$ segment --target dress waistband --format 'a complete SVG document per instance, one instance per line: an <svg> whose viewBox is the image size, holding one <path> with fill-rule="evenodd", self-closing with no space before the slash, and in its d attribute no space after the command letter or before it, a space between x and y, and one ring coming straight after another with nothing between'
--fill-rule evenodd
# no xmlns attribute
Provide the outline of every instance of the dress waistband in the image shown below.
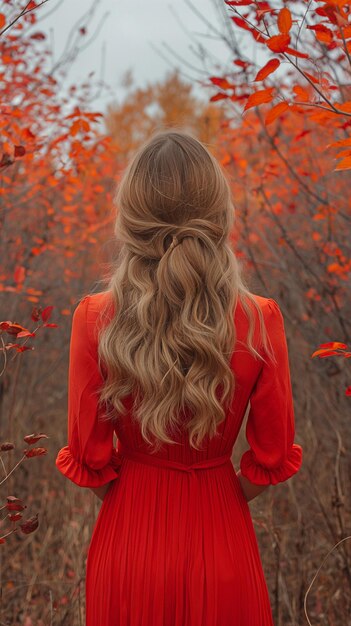
<svg viewBox="0 0 351 626"><path fill-rule="evenodd" d="M189 465L173 460L153 456L155 455L142 453L135 450L130 450L124 449L121 452L121 456L149 465L153 465L165 468L181 470L189 473L194 474L195 470L202 469L208 469L220 466L231 462L231 452L221 456L209 458Z"/></svg>

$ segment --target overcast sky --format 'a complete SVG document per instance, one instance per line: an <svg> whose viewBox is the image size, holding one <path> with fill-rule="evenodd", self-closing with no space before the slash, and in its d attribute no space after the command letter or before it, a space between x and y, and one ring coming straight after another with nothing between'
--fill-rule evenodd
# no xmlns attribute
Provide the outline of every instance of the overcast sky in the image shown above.
<svg viewBox="0 0 351 626"><path fill-rule="evenodd" d="M170 3L163 0L50 0L40 11L39 28L47 34L54 47L56 62L60 58L67 45L73 25L83 26L88 22L84 16L94 6L94 12L85 36L80 38L81 43L93 38L92 43L80 52L69 72L67 83L82 82L93 69L96 73L96 77L100 76L102 68L104 80L109 86L109 91L103 91L94 101L95 110L104 110L108 102L115 100L121 102L126 93L121 81L128 70L132 72L136 86L143 86L163 78L167 72L178 66L184 79L191 81L206 79L217 69L230 66L232 56L228 48L210 29L202 20L200 16L223 32L223 14L227 9L223 0L180 0ZM195 84L194 93L209 99L209 93ZM195 52L202 43L207 53L198 57Z"/></svg>

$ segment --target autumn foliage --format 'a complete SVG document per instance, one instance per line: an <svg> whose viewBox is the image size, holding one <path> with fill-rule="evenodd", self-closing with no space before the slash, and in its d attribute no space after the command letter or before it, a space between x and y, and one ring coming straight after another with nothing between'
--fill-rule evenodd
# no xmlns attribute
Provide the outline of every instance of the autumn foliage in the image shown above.
<svg viewBox="0 0 351 626"><path fill-rule="evenodd" d="M18 463L2 487L2 505L10 531L16 523L20 531L7 536L1 550L12 549L1 583L8 623L44 626L55 615L56 623L76 624L84 621L83 583L86 551L97 512L96 498L65 483L54 469L55 450L64 445L66 434L67 357L71 314L78 297L94 287L114 249L111 211L116 180L140 142L158 127L181 125L192 130L210 146L226 170L232 186L237 221L232 243L254 292L276 298L283 310L289 346L295 406L297 439L305 449L304 466L297 479L269 491L250 505L270 591L276 626L346 624L350 614L351 564L347 538L350 528L348 450L350 446L350 319L350 237L351 99L350 76L351 32L350 5L343 0L282 2L240 0L223 2L231 32L231 67L210 73L203 89L205 98L200 102L176 71L144 89L133 85L122 103L112 102L104 115L90 103L94 76L79 85L65 86L65 66L53 66L50 47L36 20L41 2L20 3L26 9L17 21L18 3L7 0L0 8L1 104L0 162L3 258L0 286L2 309L0 333L3 362L1 367L2 425L1 459L7 473ZM235 467L246 444L243 426L233 460ZM38 441L49 435L51 443L48 455ZM90 25L78 29L77 38L85 38ZM25 509L32 512L26 522L20 517ZM16 453L24 438L27 447ZM2 517L1 536L7 532Z"/></svg>

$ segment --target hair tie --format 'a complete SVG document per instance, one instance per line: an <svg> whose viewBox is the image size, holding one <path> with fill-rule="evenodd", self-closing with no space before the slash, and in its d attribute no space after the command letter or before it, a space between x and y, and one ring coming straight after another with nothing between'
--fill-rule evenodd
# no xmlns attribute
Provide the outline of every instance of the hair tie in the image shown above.
<svg viewBox="0 0 351 626"><path fill-rule="evenodd" d="M169 247L169 248L167 249L171 251L174 247L180 243L180 242L175 234L174 236L173 234L172 242Z"/></svg>
<svg viewBox="0 0 351 626"><path fill-rule="evenodd" d="M170 253L172 250L172 249L182 242L185 237L194 237L197 235L188 234L190 235L185 235L180 241L176 235L173 235L171 244L170 245L167 249L162 256L164 256L165 253L169 251Z"/></svg>

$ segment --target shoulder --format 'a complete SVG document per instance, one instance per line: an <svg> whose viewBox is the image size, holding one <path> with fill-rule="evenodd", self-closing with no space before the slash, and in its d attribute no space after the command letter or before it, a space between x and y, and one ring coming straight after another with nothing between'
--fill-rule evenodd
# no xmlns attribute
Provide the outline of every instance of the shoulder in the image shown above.
<svg viewBox="0 0 351 626"><path fill-rule="evenodd" d="M262 296L257 294L251 293L251 295L261 310L266 321L282 316L280 308L277 302L272 298Z"/></svg>
<svg viewBox="0 0 351 626"><path fill-rule="evenodd" d="M109 321L114 311L114 305L111 291L104 291L95 293L87 294L80 299L73 313L72 324L75 329L78 328L81 333L86 334L90 343L95 344L97 341L100 323L103 325Z"/></svg>
<svg viewBox="0 0 351 626"><path fill-rule="evenodd" d="M278 303L272 298L261 296L257 294L252 294L254 298L261 307L265 312L275 312L280 311L280 308Z"/></svg>
<svg viewBox="0 0 351 626"><path fill-rule="evenodd" d="M113 307L113 300L111 291L104 291L95 293L87 294L80 299L76 305L75 310L74 308L73 316L82 320L85 318L86 321L90 321L95 319L97 315L107 308Z"/></svg>

